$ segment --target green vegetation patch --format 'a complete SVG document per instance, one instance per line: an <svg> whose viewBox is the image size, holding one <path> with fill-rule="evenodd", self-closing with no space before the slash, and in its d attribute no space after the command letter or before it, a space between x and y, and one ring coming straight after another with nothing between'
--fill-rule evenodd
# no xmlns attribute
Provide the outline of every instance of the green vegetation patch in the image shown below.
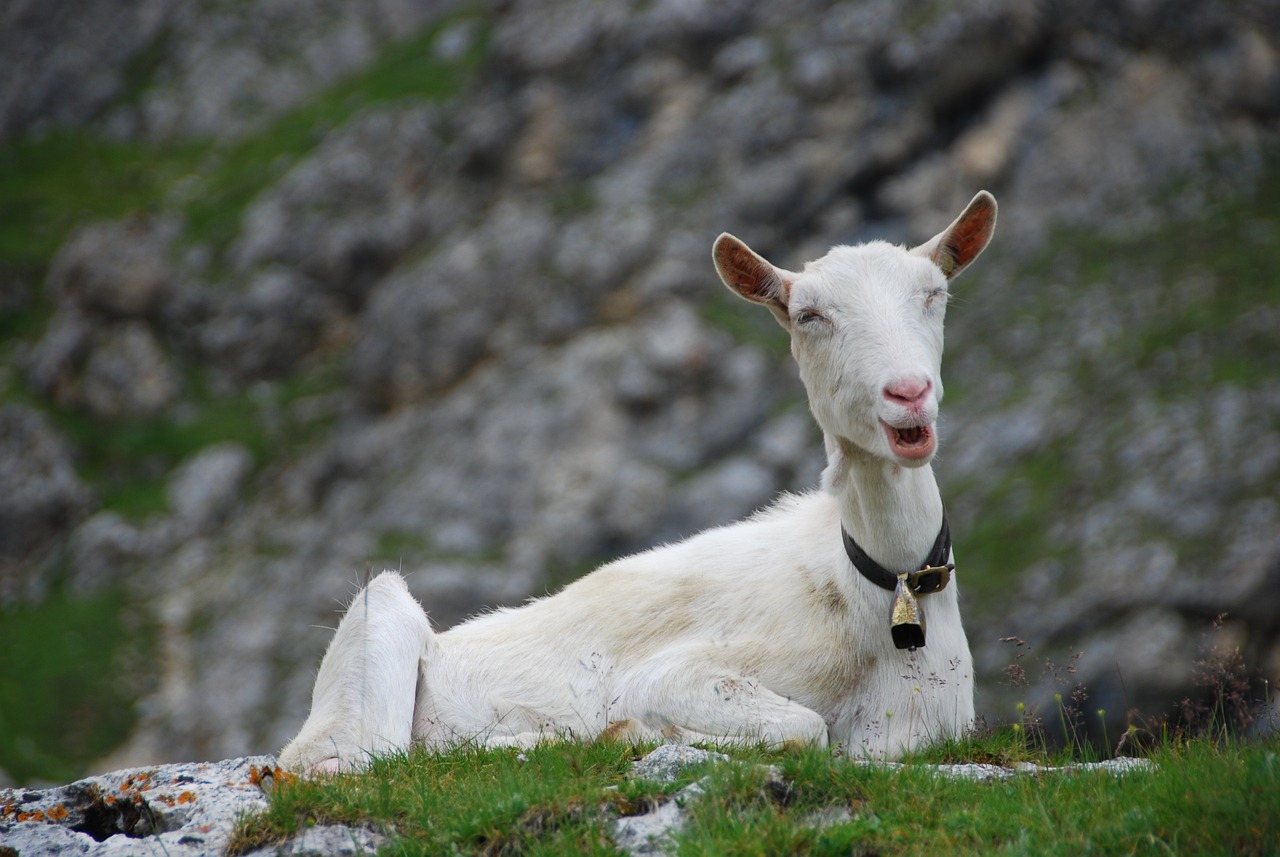
<svg viewBox="0 0 1280 857"><path fill-rule="evenodd" d="M1195 741L1167 744L1152 755L1156 769L1117 775L1103 771L1027 774L994 783L947 778L919 763L896 769L864 764L813 748L783 752L728 750L736 762L690 771L679 783L663 786L628 778L630 762L652 748L550 743L528 751L463 749L435 756L422 752L377 761L368 773L285 783L275 791L269 811L242 823L235 846L238 851L285 840L310 824L340 823L373 827L396 837L382 854L616 854L609 834L615 817L649 811L690 781L705 774L704 795L685 804L687 819L671 853L686 855L1010 854L1271 853L1280 836L1280 739L1272 737L1256 743ZM1007 737L969 742L970 761L990 762L1008 749Z"/></svg>
<svg viewBox="0 0 1280 857"><path fill-rule="evenodd" d="M30 275L40 272L75 225L97 219L118 218L132 212L157 210L170 186L198 162L200 144L176 144L161 148L138 143L115 141L81 130L57 129L0 145L0 267Z"/></svg>
<svg viewBox="0 0 1280 857"><path fill-rule="evenodd" d="M133 702L140 686L147 682L145 667L155 643L152 630L127 624L123 593L116 589L82 598L56 593L39 604L0 608L0 755L0 766L15 782L27 784L41 779L67 783L84 774L88 764L109 752L130 732L136 719Z"/></svg>
<svg viewBox="0 0 1280 857"><path fill-rule="evenodd" d="M268 812L242 823L232 853L284 840L310 825L339 823L366 826L398 834L399 840L383 854L613 854L604 806L623 813L644 811L663 795L663 787L626 779L634 753L630 747L604 743L588 745L570 743L547 745L521 752L514 749L490 750L467 747L439 756L420 751L377 760L367 773L287 782L276 789Z"/></svg>

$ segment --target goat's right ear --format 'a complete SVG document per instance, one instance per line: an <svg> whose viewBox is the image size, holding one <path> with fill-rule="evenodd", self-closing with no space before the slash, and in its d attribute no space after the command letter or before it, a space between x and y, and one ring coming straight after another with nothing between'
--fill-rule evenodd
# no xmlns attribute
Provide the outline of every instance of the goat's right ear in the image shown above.
<svg viewBox="0 0 1280 857"><path fill-rule="evenodd" d="M795 275L774 266L753 251L742 241L727 233L722 233L713 244L713 260L718 273L725 285L743 298L766 306L784 327L789 327L788 303L792 281Z"/></svg>

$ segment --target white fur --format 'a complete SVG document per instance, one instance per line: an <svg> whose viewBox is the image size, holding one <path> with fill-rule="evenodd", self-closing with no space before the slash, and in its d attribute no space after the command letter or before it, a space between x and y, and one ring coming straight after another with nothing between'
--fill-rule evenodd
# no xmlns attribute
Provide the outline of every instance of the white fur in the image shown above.
<svg viewBox="0 0 1280 857"><path fill-rule="evenodd" d="M921 599L927 618L927 646L914 652L895 649L888 630L892 595L857 574L843 550L841 524L879 564L897 572L919 568L941 526L942 504L932 470L947 284L985 248L995 222L995 201L984 191L943 233L912 251L879 242L835 249L797 274L773 267L729 235L716 241L714 260L725 283L747 299L764 304L792 334L792 349L816 419L824 432L829 463L819 492L780 498L772 507L746 520L610 563L549 597L483 615L437 635L398 574L387 572L372 581L347 612L321 664L308 721L279 757L285 767L306 771L347 769L365 764L370 754L405 749L414 741L439 749L467 742L526 746L548 737L705 740L718 742L843 744L850 753L889 758L927 742L963 733L973 723L973 665L958 611L958 583ZM893 428L925 427L922 446L895 447Z"/></svg>

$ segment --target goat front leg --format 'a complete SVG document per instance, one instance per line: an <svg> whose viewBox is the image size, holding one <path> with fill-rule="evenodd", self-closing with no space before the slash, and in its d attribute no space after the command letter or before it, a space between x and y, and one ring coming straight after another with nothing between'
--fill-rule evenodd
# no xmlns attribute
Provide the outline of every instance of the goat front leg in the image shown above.
<svg viewBox="0 0 1280 857"><path fill-rule="evenodd" d="M828 744L828 726L820 714L769 689L758 680L724 665L715 650L696 649L659 655L642 666L626 686L618 708L633 715L631 720L618 719L605 731L608 737L747 745L762 744L772 747L813 744L824 747Z"/></svg>
<svg viewBox="0 0 1280 857"><path fill-rule="evenodd" d="M283 750L278 759L284 768L309 774L352 770L361 767L374 755L407 750L410 746L420 660L434 639L427 617L399 574L385 571L356 596L343 618L323 658L313 692L310 715L299 733Z"/></svg>

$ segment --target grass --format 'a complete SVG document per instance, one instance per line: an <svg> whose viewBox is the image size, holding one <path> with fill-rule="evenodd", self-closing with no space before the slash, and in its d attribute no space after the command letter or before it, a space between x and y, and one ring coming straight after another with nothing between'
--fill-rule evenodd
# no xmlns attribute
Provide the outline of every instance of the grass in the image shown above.
<svg viewBox="0 0 1280 857"><path fill-rule="evenodd" d="M76 598L57 592L38 604L10 606L0 609L0 713L0 767L17 782L30 783L42 779L67 783L83 773L84 767L116 746L134 725L135 714L132 702L137 690L129 676L138 677L152 647L152 630L126 625L123 592L109 590L86 598Z"/></svg>
<svg viewBox="0 0 1280 857"><path fill-rule="evenodd" d="M704 797L686 804L687 822L672 851L680 855L883 854L1119 854L1152 853L1266 854L1280 841L1280 738L1254 742L1194 740L1167 743L1151 755L1157 769L1117 776L1104 772L1024 775L1005 781L981 783L945 778L918 764L897 770L859 764L815 748L781 752L727 750L738 763L690 771L676 784L662 785L628 779L629 763L652 747L551 743L528 751L463 749L437 756L422 752L377 761L368 773L286 783L277 789L266 814L243 821L236 840L237 851L284 840L310 825L336 823L368 826L394 835L382 854L614 854L609 828L616 817L646 811L695 778L707 774ZM986 762L1000 759L1009 749L1008 731L963 745L964 756ZM769 779L764 765L779 767L785 782ZM823 815L835 823L814 824Z"/></svg>
<svg viewBox="0 0 1280 857"><path fill-rule="evenodd" d="M268 812L242 824L235 843L239 851L284 839L310 825L332 823L363 824L397 832L402 838L389 854L487 853L613 853L599 807L606 804L622 812L649 805L663 790L629 782L625 776L633 755L629 747L606 744L549 745L526 751L465 748L441 756L420 752L376 760L368 773L302 781L291 779L277 788Z"/></svg>

